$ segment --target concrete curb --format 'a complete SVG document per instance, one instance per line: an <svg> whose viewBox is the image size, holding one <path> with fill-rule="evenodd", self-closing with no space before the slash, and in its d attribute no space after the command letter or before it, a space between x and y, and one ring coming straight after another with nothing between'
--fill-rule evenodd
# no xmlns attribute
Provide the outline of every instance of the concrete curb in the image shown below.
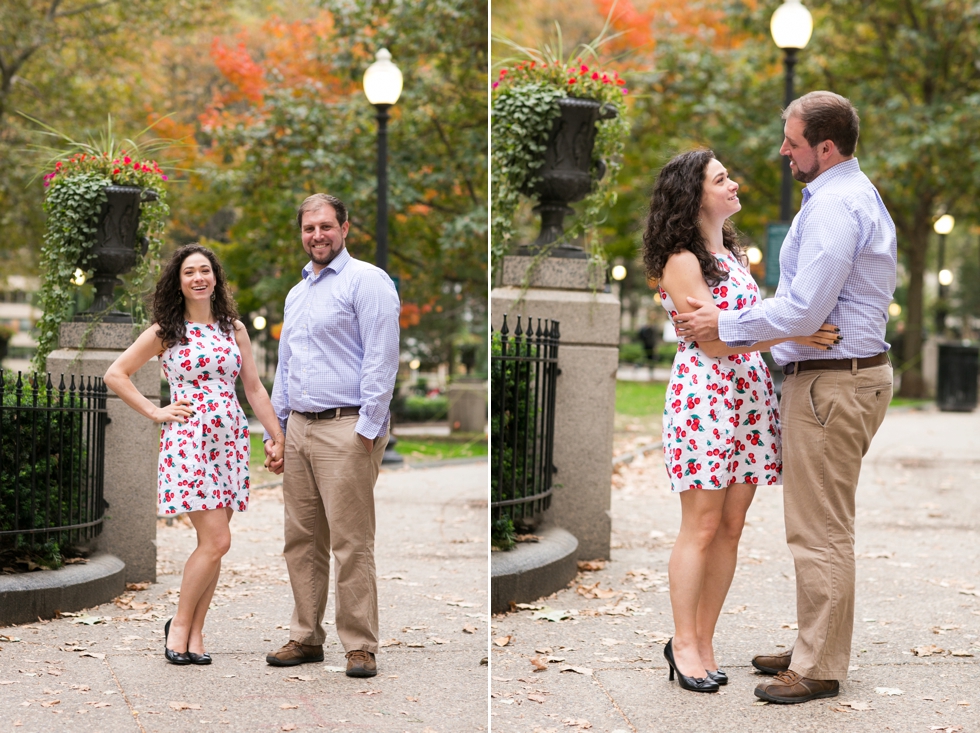
<svg viewBox="0 0 980 733"><path fill-rule="evenodd" d="M106 603L125 591L125 563L113 555L105 553L96 553L84 564L71 564L54 571L39 571L21 574L0 576L0 627L54 618L57 612L72 612Z"/></svg>
<svg viewBox="0 0 980 733"><path fill-rule="evenodd" d="M577 574L577 559L578 540L569 532L559 527L551 526L538 531L541 540L535 543L520 543L509 552L491 552L491 613L499 613L509 611L511 602L518 603L531 602L565 587Z"/></svg>
<svg viewBox="0 0 980 733"><path fill-rule="evenodd" d="M662 440L656 442L644 445L633 451L616 456L612 460L613 467L630 463L638 457L644 456L656 450L661 450L663 446Z"/></svg>

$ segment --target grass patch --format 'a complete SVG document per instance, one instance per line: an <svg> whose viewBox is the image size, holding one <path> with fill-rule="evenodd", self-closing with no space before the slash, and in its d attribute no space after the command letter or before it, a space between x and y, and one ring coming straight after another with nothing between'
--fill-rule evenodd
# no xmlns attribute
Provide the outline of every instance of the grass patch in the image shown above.
<svg viewBox="0 0 980 733"><path fill-rule="evenodd" d="M399 438L396 448L397 452L411 462L434 461L487 456L488 452L487 435L480 434L464 440L445 438L420 438L415 436Z"/></svg>
<svg viewBox="0 0 980 733"><path fill-rule="evenodd" d="M667 383L660 382L617 381L615 406L616 414L639 417L659 416L663 413L666 395Z"/></svg>

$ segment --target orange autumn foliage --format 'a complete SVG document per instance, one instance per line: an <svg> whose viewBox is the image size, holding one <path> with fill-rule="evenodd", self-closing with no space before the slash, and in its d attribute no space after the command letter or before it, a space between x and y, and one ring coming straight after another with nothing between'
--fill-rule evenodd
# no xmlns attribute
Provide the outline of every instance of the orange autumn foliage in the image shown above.
<svg viewBox="0 0 980 733"><path fill-rule="evenodd" d="M660 38L668 34L675 38L679 37L721 48L736 47L745 40L745 34L734 32L727 24L723 0L702 0L698 2L679 3L674 0L593 0L597 12L606 18L612 10L612 29L621 34L607 46L613 52L630 52L638 56L631 65L638 68L647 66ZM753 11L758 4L758 0L745 0L745 4Z"/></svg>
<svg viewBox="0 0 980 733"><path fill-rule="evenodd" d="M211 47L211 57L227 83L216 92L209 107L200 117L201 123L207 130L240 122L247 124L263 118L264 95L270 88L289 89L312 88L325 97L350 94L358 88L357 81L337 77L325 59L330 57L319 52L318 46L333 35L333 21L330 14L324 11L305 21L288 22L276 17L264 21L259 28L240 31L235 37L238 43L230 43L215 37Z"/></svg>

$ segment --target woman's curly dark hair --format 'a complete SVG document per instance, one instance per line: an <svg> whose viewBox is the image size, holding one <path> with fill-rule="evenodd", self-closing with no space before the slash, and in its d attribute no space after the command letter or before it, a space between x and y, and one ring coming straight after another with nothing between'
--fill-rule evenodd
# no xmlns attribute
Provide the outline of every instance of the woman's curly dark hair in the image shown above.
<svg viewBox="0 0 980 733"><path fill-rule="evenodd" d="M235 321L238 317L237 305L230 293L224 273L216 256L210 249L196 244L189 244L179 248L165 266L156 286L152 302L153 317L159 328L156 335L161 338L165 349L186 341L184 299L182 294L180 273L184 260L192 254L201 254L209 260L215 279L214 298L211 303L211 311L219 326L226 333L232 333L235 328Z"/></svg>
<svg viewBox="0 0 980 733"><path fill-rule="evenodd" d="M712 288L729 276L709 251L698 224L706 167L715 157L713 151L701 148L680 154L671 159L659 172L652 194L643 239L643 258L648 278L657 280L661 279L667 260L672 254L685 250L691 251L698 259L704 279ZM741 259L742 254L735 228L727 219L723 226L724 247Z"/></svg>

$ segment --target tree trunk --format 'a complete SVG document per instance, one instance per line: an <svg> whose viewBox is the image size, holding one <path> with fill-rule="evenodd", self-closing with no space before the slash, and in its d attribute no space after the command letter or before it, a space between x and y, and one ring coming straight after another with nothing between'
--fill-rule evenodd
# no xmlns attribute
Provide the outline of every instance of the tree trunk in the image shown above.
<svg viewBox="0 0 980 733"><path fill-rule="evenodd" d="M905 228L907 243L904 253L908 270L908 284L905 325L903 363L907 366L902 373L901 385L899 395L906 398L921 399L927 396L922 370L922 356L924 300L924 275L930 228L930 221L926 207L920 205L914 215L915 219L911 226Z"/></svg>

